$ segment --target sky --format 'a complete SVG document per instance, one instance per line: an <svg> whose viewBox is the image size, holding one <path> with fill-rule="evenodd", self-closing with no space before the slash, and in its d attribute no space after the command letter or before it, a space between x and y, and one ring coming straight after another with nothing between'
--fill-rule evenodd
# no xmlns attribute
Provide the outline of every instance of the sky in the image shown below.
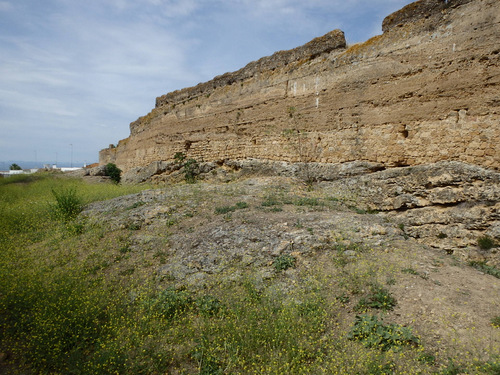
<svg viewBox="0 0 500 375"><path fill-rule="evenodd" d="M98 162L98 151L129 136L129 124L152 110L157 96L207 81L218 75L240 69L248 63L278 51L295 48L334 29L344 30L348 44L361 42L381 33L381 25L384 17L408 4L411 0L86 0L0 0L0 170L9 160L80 164Z"/></svg>

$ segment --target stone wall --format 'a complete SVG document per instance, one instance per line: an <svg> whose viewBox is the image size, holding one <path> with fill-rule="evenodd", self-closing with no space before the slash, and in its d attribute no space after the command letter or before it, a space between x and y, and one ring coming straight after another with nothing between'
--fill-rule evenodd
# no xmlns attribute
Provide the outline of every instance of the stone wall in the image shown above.
<svg viewBox="0 0 500 375"><path fill-rule="evenodd" d="M384 20L384 34L346 49L343 33L337 30L294 50L280 52L252 63L234 73L227 73L208 82L159 97L153 110L130 125L131 135L113 148L105 149L100 152L100 163L114 162L125 171L160 161L171 161L177 151L200 161L215 161L252 158L271 160L334 163L361 161L380 163L386 167L423 164L446 160L462 161L498 170L500 166L500 48L500 2L496 0L422 0L406 7Z"/></svg>

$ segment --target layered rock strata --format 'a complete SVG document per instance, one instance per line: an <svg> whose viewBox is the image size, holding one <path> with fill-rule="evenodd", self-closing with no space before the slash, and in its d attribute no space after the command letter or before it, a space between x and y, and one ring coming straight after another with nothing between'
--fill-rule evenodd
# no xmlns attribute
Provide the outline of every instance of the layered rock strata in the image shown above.
<svg viewBox="0 0 500 375"><path fill-rule="evenodd" d="M249 64L238 72L226 74L192 88L183 89L157 98L156 107L147 115L132 123L130 136L100 153L100 163L114 162L126 172L157 163L173 160L175 153L180 152L200 161L215 162L253 158L271 161L335 163L359 161L381 164L384 168L432 163L444 160L456 160L498 170L500 166L500 55L500 3L496 0L420 0L387 17L383 24L384 33L363 43L346 48L342 31L334 31L294 50L283 51Z"/></svg>

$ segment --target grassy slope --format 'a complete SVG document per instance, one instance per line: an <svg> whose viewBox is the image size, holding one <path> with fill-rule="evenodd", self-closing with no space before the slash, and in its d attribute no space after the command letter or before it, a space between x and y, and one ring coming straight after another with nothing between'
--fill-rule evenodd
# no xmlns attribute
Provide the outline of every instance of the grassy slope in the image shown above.
<svg viewBox="0 0 500 375"><path fill-rule="evenodd" d="M289 258L281 258L276 266L279 270L265 286L251 267L241 270L241 277L230 284L215 274L203 289L177 289L167 280L159 283L154 270L166 261L152 253L131 251L131 238L140 228L111 228L105 221L97 222L81 218L64 221L54 215L54 189L63 193L73 189L84 204L140 191L141 187L126 187L108 184L90 185L78 180L43 177L16 180L0 180L0 324L0 351L5 355L0 365L12 372L30 370L35 373L94 374L158 374L167 373L236 374L307 374L392 374L438 373L453 374L467 370L472 373L499 374L499 348L495 346L478 351L469 347L466 354L450 341L441 343L445 351L417 343L416 332L394 325L375 323L372 316L384 317L396 302L389 289L402 278L417 277L414 270L379 261L381 254L367 248L357 252L356 258L343 256L345 248L335 244L312 266L302 267ZM300 288L275 287L290 281L281 268L296 267ZM217 202L226 200L213 194L205 196L208 210L217 217ZM297 207L316 205L317 199L296 202ZM356 330L352 328L356 314L365 314ZM270 202L263 194L261 203Z"/></svg>

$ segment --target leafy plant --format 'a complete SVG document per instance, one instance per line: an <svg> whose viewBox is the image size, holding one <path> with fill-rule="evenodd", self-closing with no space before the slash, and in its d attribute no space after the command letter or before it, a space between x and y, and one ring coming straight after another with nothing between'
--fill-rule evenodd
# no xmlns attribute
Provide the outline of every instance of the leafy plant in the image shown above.
<svg viewBox="0 0 500 375"><path fill-rule="evenodd" d="M458 365L451 359L450 360L449 358L447 367L441 371L440 372L439 374L444 375L457 375L463 373L463 371L462 367Z"/></svg>
<svg viewBox="0 0 500 375"><path fill-rule="evenodd" d="M396 350L405 345L417 346L420 342L419 338L415 336L410 328L405 327L395 324L385 324L381 321L379 321L377 316L369 315L357 315L355 318L355 322L351 330L348 335L348 338L352 340L360 340L366 347L373 348L377 348L383 351L391 349Z"/></svg>
<svg viewBox="0 0 500 375"><path fill-rule="evenodd" d="M12 170L22 170L22 169L18 164L14 163L12 164L11 164L9 169Z"/></svg>
<svg viewBox="0 0 500 375"><path fill-rule="evenodd" d="M197 175L199 174L199 163L194 159L186 159L186 155L181 152L177 152L174 156L175 161L184 171L184 178L187 183L195 183Z"/></svg>
<svg viewBox="0 0 500 375"><path fill-rule="evenodd" d="M291 255L285 254L280 256L275 259L273 264L276 270L279 271L285 270L289 268L294 267L296 262L296 258Z"/></svg>
<svg viewBox="0 0 500 375"><path fill-rule="evenodd" d="M203 295L205 296L198 297L195 302L199 312L203 315L208 316L213 316L218 314L222 310L224 306L219 299L213 296L209 295Z"/></svg>
<svg viewBox="0 0 500 375"><path fill-rule="evenodd" d="M171 319L184 312L191 307L193 300L189 292L170 288L161 292L154 298L147 300L145 304L152 316Z"/></svg>
<svg viewBox="0 0 500 375"><path fill-rule="evenodd" d="M500 328L500 315L498 316L497 316L491 319L491 322L492 326L497 327L495 328Z"/></svg>
<svg viewBox="0 0 500 375"><path fill-rule="evenodd" d="M182 164L186 158L186 156L185 154L181 152L177 152L174 156L175 163Z"/></svg>
<svg viewBox="0 0 500 375"><path fill-rule="evenodd" d="M74 188L69 188L65 189L57 190L53 189L52 192L53 195L56 200L56 203L50 206L55 217L62 220L66 222L71 220L75 218L83 209L83 205L82 201L78 196Z"/></svg>
<svg viewBox="0 0 500 375"><path fill-rule="evenodd" d="M184 164L184 171L185 181L188 183L194 183L196 180L196 178L199 173L199 166L198 162L194 159L188 159Z"/></svg>
<svg viewBox="0 0 500 375"><path fill-rule="evenodd" d="M381 309L385 311L392 310L396 304L396 300L390 294L388 290L383 287L379 285L372 285L370 293L368 296L364 297L360 300L355 308L357 310L365 310L369 308Z"/></svg>

